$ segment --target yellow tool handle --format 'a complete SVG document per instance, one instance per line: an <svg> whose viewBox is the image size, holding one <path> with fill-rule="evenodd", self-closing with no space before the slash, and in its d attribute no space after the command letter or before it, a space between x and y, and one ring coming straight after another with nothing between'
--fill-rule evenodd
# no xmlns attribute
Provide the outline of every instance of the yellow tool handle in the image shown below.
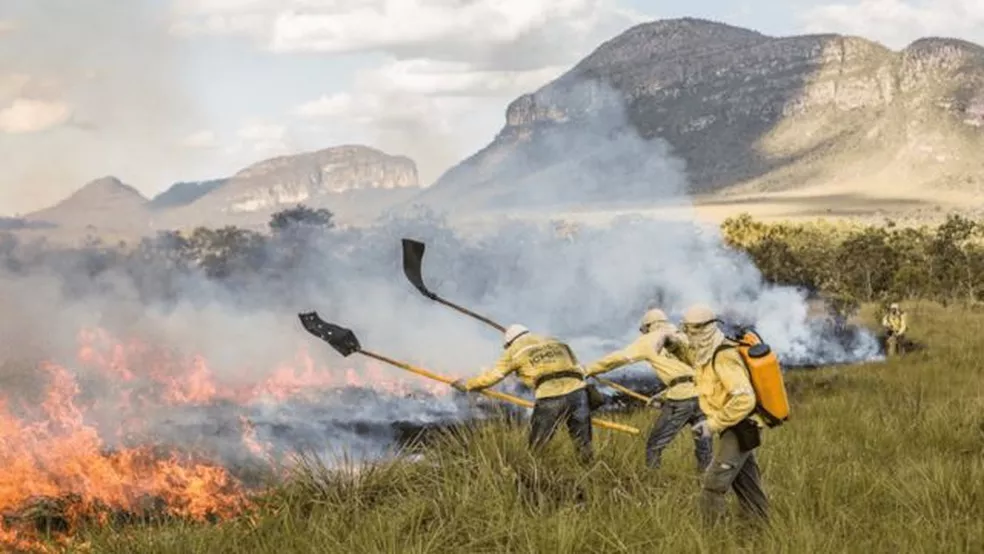
<svg viewBox="0 0 984 554"><path fill-rule="evenodd" d="M434 373L425 369L391 359L387 357L364 350L359 350L362 354L377 360L431 379L448 384L454 383L454 379ZM525 399L492 390L485 390L477 391L484 395L528 408L532 408L535 404ZM641 433L637 428L602 419L592 418L592 424L601 427L633 434Z"/></svg>
<svg viewBox="0 0 984 554"><path fill-rule="evenodd" d="M621 392L622 393L641 401L645 403L649 402L650 398L610 380L597 377L594 378L599 382Z"/></svg>

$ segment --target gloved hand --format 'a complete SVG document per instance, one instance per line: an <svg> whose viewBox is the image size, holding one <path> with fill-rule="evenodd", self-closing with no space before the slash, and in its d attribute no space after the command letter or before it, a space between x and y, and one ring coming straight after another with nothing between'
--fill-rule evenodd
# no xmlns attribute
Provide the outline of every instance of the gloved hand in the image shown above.
<svg viewBox="0 0 984 554"><path fill-rule="evenodd" d="M658 409L662 408L663 403L662 399L659 395L655 395L647 401L647 406Z"/></svg>
<svg viewBox="0 0 984 554"><path fill-rule="evenodd" d="M706 419L702 419L696 423L691 426L692 430L696 438L705 439L710 438L712 434L708 421Z"/></svg>
<svg viewBox="0 0 984 554"><path fill-rule="evenodd" d="M455 389L461 392L468 392L466 386L466 379L458 379L451 383L451 386Z"/></svg>

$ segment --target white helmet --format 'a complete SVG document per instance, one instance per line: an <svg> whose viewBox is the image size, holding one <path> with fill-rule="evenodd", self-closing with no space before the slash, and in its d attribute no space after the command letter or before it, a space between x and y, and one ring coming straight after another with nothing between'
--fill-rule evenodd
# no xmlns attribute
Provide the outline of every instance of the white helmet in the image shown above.
<svg viewBox="0 0 984 554"><path fill-rule="evenodd" d="M899 311L900 309L900 307L898 303L892 303L889 308L890 310L895 311Z"/></svg>
<svg viewBox="0 0 984 554"><path fill-rule="evenodd" d="M512 324L505 330L503 340L503 348L507 347L515 340L522 335L529 333L529 329L522 325L518 324Z"/></svg>
<svg viewBox="0 0 984 554"><path fill-rule="evenodd" d="M661 309L651 309L645 313L640 323L640 332L645 333L650 326L656 323L669 321L666 315Z"/></svg>
<svg viewBox="0 0 984 554"><path fill-rule="evenodd" d="M683 323L689 325L700 325L714 321L716 317L713 310L707 304L696 304L687 309L683 317Z"/></svg>

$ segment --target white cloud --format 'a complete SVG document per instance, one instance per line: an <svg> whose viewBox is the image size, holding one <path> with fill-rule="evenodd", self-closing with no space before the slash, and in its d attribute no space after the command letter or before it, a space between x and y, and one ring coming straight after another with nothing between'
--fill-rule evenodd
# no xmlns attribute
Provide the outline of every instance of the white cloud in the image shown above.
<svg viewBox="0 0 984 554"><path fill-rule="evenodd" d="M252 36L268 49L279 52L333 52L382 51L401 58L421 57L488 64L522 64L543 58L565 60L628 26L643 21L645 17L615 6L615 0L382 0L175 0L173 31L180 34L236 34ZM512 53L517 44L538 45L535 50L526 49L526 56L501 56L503 48Z"/></svg>
<svg viewBox="0 0 984 554"><path fill-rule="evenodd" d="M354 102L351 94L345 93L336 93L329 95L323 95L317 99L303 104L297 107L293 111L294 115L302 117L318 118L329 117L339 117L349 112Z"/></svg>
<svg viewBox="0 0 984 554"><path fill-rule="evenodd" d="M48 101L25 98L16 98L10 105L0 111L0 132L12 134L19 134L39 132L56 127L68 121L72 113L70 106L66 103L58 101Z"/></svg>
<svg viewBox="0 0 984 554"><path fill-rule="evenodd" d="M317 53L327 57L338 53L373 52L385 55L382 65L360 69L348 90L328 92L292 108L291 131L311 137L341 137L345 141L359 140L391 152L407 154L417 161L424 182L490 140L503 121L504 106L521 94L534 91L554 79L604 41L646 18L618 7L618 0L175 0L176 32L247 36L260 48L285 55L295 53ZM273 147L290 142L283 134L262 139L239 139L243 142Z"/></svg>
<svg viewBox="0 0 984 554"><path fill-rule="evenodd" d="M241 146L251 149L255 152L266 154L277 154L289 151L289 146L287 138L287 129L286 125L255 121L248 123L239 129L237 135L241 142Z"/></svg>
<svg viewBox="0 0 984 554"><path fill-rule="evenodd" d="M499 43L513 43L523 35L552 22L595 16L600 3L593 0L544 0L540 2L521 0L478 1L465 3L449 2L358 0L338 3L319 10L292 10L279 13L273 25L272 48L281 51L316 51L337 52L378 49L441 41Z"/></svg>
<svg viewBox="0 0 984 554"><path fill-rule="evenodd" d="M459 99L400 94L391 92L364 92L359 94L341 93L326 95L307 103L302 104L293 110L293 115L312 120L323 119L332 119L341 122L379 127L386 127L417 122L428 127L431 133L450 133L454 119L465 114L471 104L470 99L465 98Z"/></svg>
<svg viewBox="0 0 984 554"><path fill-rule="evenodd" d="M191 148L196 148L209 149L218 147L218 139L215 133L210 130L200 130L185 137L182 143L185 146Z"/></svg>
<svg viewBox="0 0 984 554"><path fill-rule="evenodd" d="M805 29L810 32L837 32L862 36L880 41L893 48L901 48L919 38L930 36L939 36L959 38L984 44L984 0L940 0L928 1L898 0L858 0L850 3L833 3L821 5L808 11L803 18Z"/></svg>
<svg viewBox="0 0 984 554"><path fill-rule="evenodd" d="M424 59L411 59L394 61L361 74L359 87L368 90L386 90L428 95L511 96L523 91L535 90L566 71L566 66L549 66L523 71L489 70L475 69L472 65L462 62L447 62Z"/></svg>

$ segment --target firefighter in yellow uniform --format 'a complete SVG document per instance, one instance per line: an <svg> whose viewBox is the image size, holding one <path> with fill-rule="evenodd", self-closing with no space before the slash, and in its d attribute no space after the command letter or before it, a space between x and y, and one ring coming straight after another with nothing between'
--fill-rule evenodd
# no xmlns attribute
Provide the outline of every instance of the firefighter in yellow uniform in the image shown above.
<svg viewBox="0 0 984 554"><path fill-rule="evenodd" d="M653 428L646 445L646 459L648 467L659 468L661 464L661 454L685 425L694 426L705 419L698 402L694 371L688 360L687 337L669 322L664 312L653 308L644 315L640 325L641 336L625 348L610 354L589 365L584 373L588 378L623 366L642 361L648 362L666 388L651 403L661 407L660 415ZM712 454L712 438L706 434L694 433L694 449L698 471L704 471L710 463Z"/></svg>
<svg viewBox="0 0 984 554"><path fill-rule="evenodd" d="M726 509L725 495L729 489L734 490L745 514L767 519L769 510L768 500L762 487L760 471L755 456L755 449L759 446L762 421L753 412L756 405L756 397L743 359L735 344L726 338L717 325L717 317L707 305L696 305L687 310L684 316L682 327L689 339L694 357L700 406L707 419L699 425L706 435L717 435L716 448L712 462L705 473L701 498L701 510L705 520L711 523L717 522Z"/></svg>
<svg viewBox="0 0 984 554"><path fill-rule="evenodd" d="M892 303L889 308L888 312L882 317L882 324L885 334L886 353L890 356L898 355L900 344L907 330L907 317L905 312L901 310L898 303Z"/></svg>
<svg viewBox="0 0 984 554"><path fill-rule="evenodd" d="M535 401L531 421L529 444L532 449L538 450L551 439L559 425L566 424L569 434L576 444L581 460L586 463L592 459L592 440L591 411L583 373L571 349L565 344L555 339L540 336L532 333L522 325L515 324L508 327L504 334L504 351L494 367L488 372L468 380L457 380L451 386L462 392L481 390L493 386L515 372L527 387L534 390Z"/></svg>

